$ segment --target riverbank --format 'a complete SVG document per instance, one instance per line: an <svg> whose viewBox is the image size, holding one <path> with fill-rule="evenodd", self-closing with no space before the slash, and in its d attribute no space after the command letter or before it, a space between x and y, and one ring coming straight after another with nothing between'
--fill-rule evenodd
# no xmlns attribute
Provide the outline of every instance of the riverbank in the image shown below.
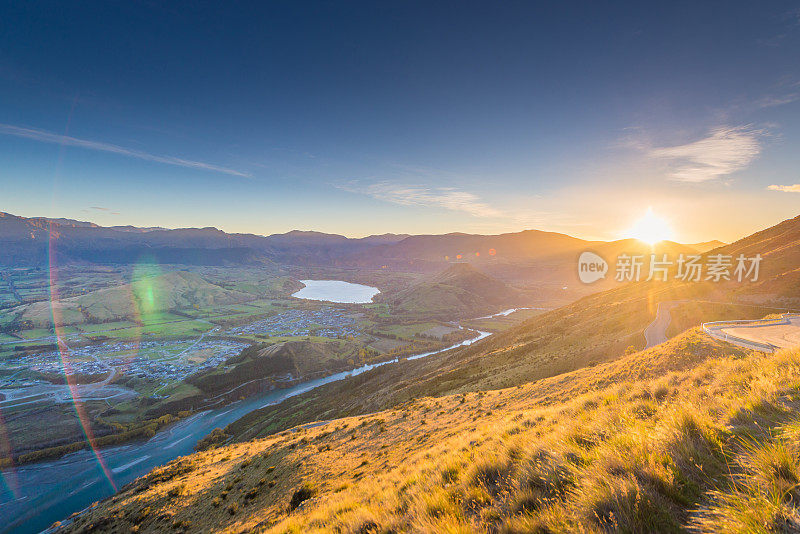
<svg viewBox="0 0 800 534"><path fill-rule="evenodd" d="M0 508L8 519L0 532L31 533L38 532L77 511L85 509L91 503L111 496L123 485L176 457L192 453L196 442L216 428L225 427L257 409L275 405L329 383L360 375L381 366L400 363L405 359L395 358L301 383L289 388L273 391L223 407L198 413L165 428L143 443L136 443L105 449L82 450L69 454L58 460L25 465L1 471L9 489L0 499ZM490 336L491 332L479 332L476 337L433 351L415 356L424 358L476 342Z"/></svg>
<svg viewBox="0 0 800 534"><path fill-rule="evenodd" d="M91 448L96 449L149 439L168 425L202 411L225 407L243 399L282 389L289 389L309 381L323 378L333 375L358 370L348 366L343 360L340 366L306 372L299 376L280 377L268 376L245 381L228 390L210 397L198 396L191 404L187 404L190 399L183 399L184 404L165 413L158 413L153 416L131 424L121 431L110 433L98 433L96 427L91 441L84 439L77 441L57 444L7 457L0 458L0 468L4 468L55 459L74 452ZM414 359L430 355L453 346L426 341L422 345L440 345L437 349L404 355L390 354L377 356L364 362L365 366L398 361L403 358ZM66 390L65 395L72 395L69 386L62 386ZM82 394L78 397L86 401L86 396ZM473 331L462 329L465 334ZM466 340L475 337L467 335Z"/></svg>

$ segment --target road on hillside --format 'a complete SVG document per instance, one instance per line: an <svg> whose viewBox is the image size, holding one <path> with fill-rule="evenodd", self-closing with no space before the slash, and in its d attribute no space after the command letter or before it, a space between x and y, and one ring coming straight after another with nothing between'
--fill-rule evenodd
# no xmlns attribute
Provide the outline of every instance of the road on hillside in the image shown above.
<svg viewBox="0 0 800 534"><path fill-rule="evenodd" d="M655 320L645 328L644 333L646 344L645 350L666 342L668 339L666 333L671 321L670 310L679 304L686 301L667 301L658 303Z"/></svg>
<svg viewBox="0 0 800 534"><path fill-rule="evenodd" d="M783 318L785 323L764 325L761 320L728 322L716 323L706 323L702 325L705 331L714 337L750 348L754 345L766 345L774 349L800 346L800 314L786 314ZM645 350L661 344L668 340L666 332L671 322L671 316L670 311L678 305L689 302L689 300L661 301L657 306L656 317L645 329L643 333L646 340ZM692 301L712 304L727 304L722 302L704 300ZM770 307L753 305L758 308L770 309ZM739 343L735 342L737 338L743 340ZM742 307L748 304L736 303Z"/></svg>
<svg viewBox="0 0 800 534"><path fill-rule="evenodd" d="M773 347L774 350L800 346L800 314L788 314L783 316L781 322L763 324L763 322L757 321L726 325L706 325L706 331L713 331L724 336L725 340L738 345L747 346L747 342Z"/></svg>

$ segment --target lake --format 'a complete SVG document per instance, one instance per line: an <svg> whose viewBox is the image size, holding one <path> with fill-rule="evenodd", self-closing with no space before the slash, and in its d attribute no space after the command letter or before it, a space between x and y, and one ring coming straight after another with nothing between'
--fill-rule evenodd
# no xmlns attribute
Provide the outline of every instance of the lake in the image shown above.
<svg viewBox="0 0 800 534"><path fill-rule="evenodd" d="M306 286L292 295L297 298L338 303L367 303L372 302L373 297L380 293L377 288L365 285L335 280L299 280Z"/></svg>

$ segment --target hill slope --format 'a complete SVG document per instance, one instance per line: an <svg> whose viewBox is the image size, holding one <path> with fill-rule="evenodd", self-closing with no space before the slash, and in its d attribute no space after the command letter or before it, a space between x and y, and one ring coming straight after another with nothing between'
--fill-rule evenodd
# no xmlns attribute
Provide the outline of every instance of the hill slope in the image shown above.
<svg viewBox="0 0 800 534"><path fill-rule="evenodd" d="M498 307L509 306L521 302L522 295L502 282L479 271L468 263L454 263L442 272L434 276L430 276L393 296L388 300L394 315L410 315L440 318L445 320L463 317L473 317L485 312L496 311Z"/></svg>
<svg viewBox="0 0 800 534"><path fill-rule="evenodd" d="M800 306L800 215L726 246L716 252L736 256L742 254L746 257L752 257L758 254L762 257L759 280L753 287L734 289L737 294L748 294L752 300L763 301L771 301L792 306Z"/></svg>
<svg viewBox="0 0 800 534"><path fill-rule="evenodd" d="M710 340L695 330L664 345L617 361L505 390L416 400L378 414L337 420L252 441L214 448L176 461L132 483L117 496L98 505L67 527L71 531L117 531L137 525L140 532L179 530L302 532L576 532L677 532L689 529L707 532L791 531L800 521L795 490L800 473L796 459L800 453L800 422L797 418L800 353L750 354Z"/></svg>
<svg viewBox="0 0 800 534"><path fill-rule="evenodd" d="M539 316L480 343L431 358L389 365L251 413L202 443L210 449L151 473L80 519L70 528L112 530L136 523L147 532L166 528L241 531L437 532L444 531L566 532L795 531L800 522L795 493L800 476L800 420L795 416L800 405L800 350L765 356L715 342L694 328L651 350L630 353L627 345L643 346L642 328L652 320L658 302L689 301L695 314L681 315L683 328L707 314L706 301L749 295L758 285L650 282L629 284ZM768 243L776 268L794 269L793 222L789 221ZM429 278L428 283L442 283L469 273L457 272ZM715 313L738 313L736 306L713 304Z"/></svg>
<svg viewBox="0 0 800 534"><path fill-rule="evenodd" d="M36 327L51 327L53 322L53 314L50 310L55 310L56 320L61 324L67 325L127 318L136 318L145 314L183 308L216 306L252 300L252 295L225 289L207 282L196 274L183 271L174 271L162 275L146 278L127 284L99 290L83 295L53 302L39 302L23 306L12 311L22 314L21 320L30 322Z"/></svg>

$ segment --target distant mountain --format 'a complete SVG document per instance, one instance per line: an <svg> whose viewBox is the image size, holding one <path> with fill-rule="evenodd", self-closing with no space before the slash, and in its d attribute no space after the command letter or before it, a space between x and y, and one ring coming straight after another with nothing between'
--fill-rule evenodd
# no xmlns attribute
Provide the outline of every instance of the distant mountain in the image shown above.
<svg viewBox="0 0 800 534"><path fill-rule="evenodd" d="M94 224L65 219L26 218L3 213L0 217L0 266L44 265L50 260L62 264L74 262L108 264L131 264L141 262L192 265L253 265L268 267L274 264L313 268L320 267L383 269L430 274L441 272L454 262L470 263L486 274L512 284L534 286L548 298L568 300L614 284L612 276L589 287L577 280L577 258L582 251L590 250L599 254L611 264L619 254L639 254L649 259L651 253L675 255L682 253L696 254L720 245L718 241L686 245L670 242L659 243L655 248L637 240L589 241L558 233L532 230L494 235L456 233L433 235L382 234L355 239L336 234L298 230L266 236L228 233L212 227L175 229L124 227L101 227Z"/></svg>
<svg viewBox="0 0 800 534"><path fill-rule="evenodd" d="M411 236L396 243L372 248L355 254L347 259L355 264L366 267L382 266L421 271L436 271L453 261L468 262L499 278L510 280L535 278L541 280L550 280L554 283L576 283L576 258L584 251L593 251L612 263L619 254L641 255L647 258L652 254L662 255L695 254L700 248L721 242L711 242L707 244L685 245L669 241L660 242L653 247L641 241L630 239L611 241L589 241L558 233L533 230L495 235L480 235L457 233L434 235Z"/></svg>
<svg viewBox="0 0 800 534"><path fill-rule="evenodd" d="M376 262L381 260L412 259L424 262L446 262L451 260L490 261L495 257L510 258L545 258L567 252L571 252L586 246L589 242L563 234L533 230L495 235L482 235L458 233L439 235L421 235L411 236L396 243L372 250L360 259Z"/></svg>
<svg viewBox="0 0 800 534"><path fill-rule="evenodd" d="M380 244L397 242L407 236L386 234L358 239L351 239L340 235L295 230L287 233L262 236L251 234L229 234L213 227L170 229L159 228L107 227L66 219L28 218L0 212L0 243L3 253L0 257L0 266L40 265L54 259L60 263L81 262L112 264L127 264L145 261L161 263L204 265L286 263L304 266L315 265L331 265L338 259Z"/></svg>
<svg viewBox="0 0 800 534"><path fill-rule="evenodd" d="M56 226L78 228L96 228L100 226L91 222L74 220L65 218L54 218L40 217L26 218L20 217L4 212L0 212L0 219L23 219L34 222L32 223L39 226L47 226L49 222Z"/></svg>
<svg viewBox="0 0 800 534"><path fill-rule="evenodd" d="M114 226L110 227L111 229L123 232L128 232L141 233L148 232L156 230L167 230L166 228L160 227L137 227L129 225L124 226Z"/></svg>
<svg viewBox="0 0 800 534"><path fill-rule="evenodd" d="M273 234L265 238L274 243L283 243L313 245L330 245L336 243L343 243L349 241L347 237L336 234L330 234L314 231L309 231L294 230L281 234Z"/></svg>
<svg viewBox="0 0 800 534"><path fill-rule="evenodd" d="M71 219L59 218L48 218L44 220L46 220L49 222L54 223L60 226L65 226L77 228L95 228L99 226L94 223L83 221L79 221Z"/></svg>
<svg viewBox="0 0 800 534"><path fill-rule="evenodd" d="M386 233L384 234L367 236L358 240L360 241L372 244L387 244L396 243L402 241L411 236L408 234L398 234Z"/></svg>

